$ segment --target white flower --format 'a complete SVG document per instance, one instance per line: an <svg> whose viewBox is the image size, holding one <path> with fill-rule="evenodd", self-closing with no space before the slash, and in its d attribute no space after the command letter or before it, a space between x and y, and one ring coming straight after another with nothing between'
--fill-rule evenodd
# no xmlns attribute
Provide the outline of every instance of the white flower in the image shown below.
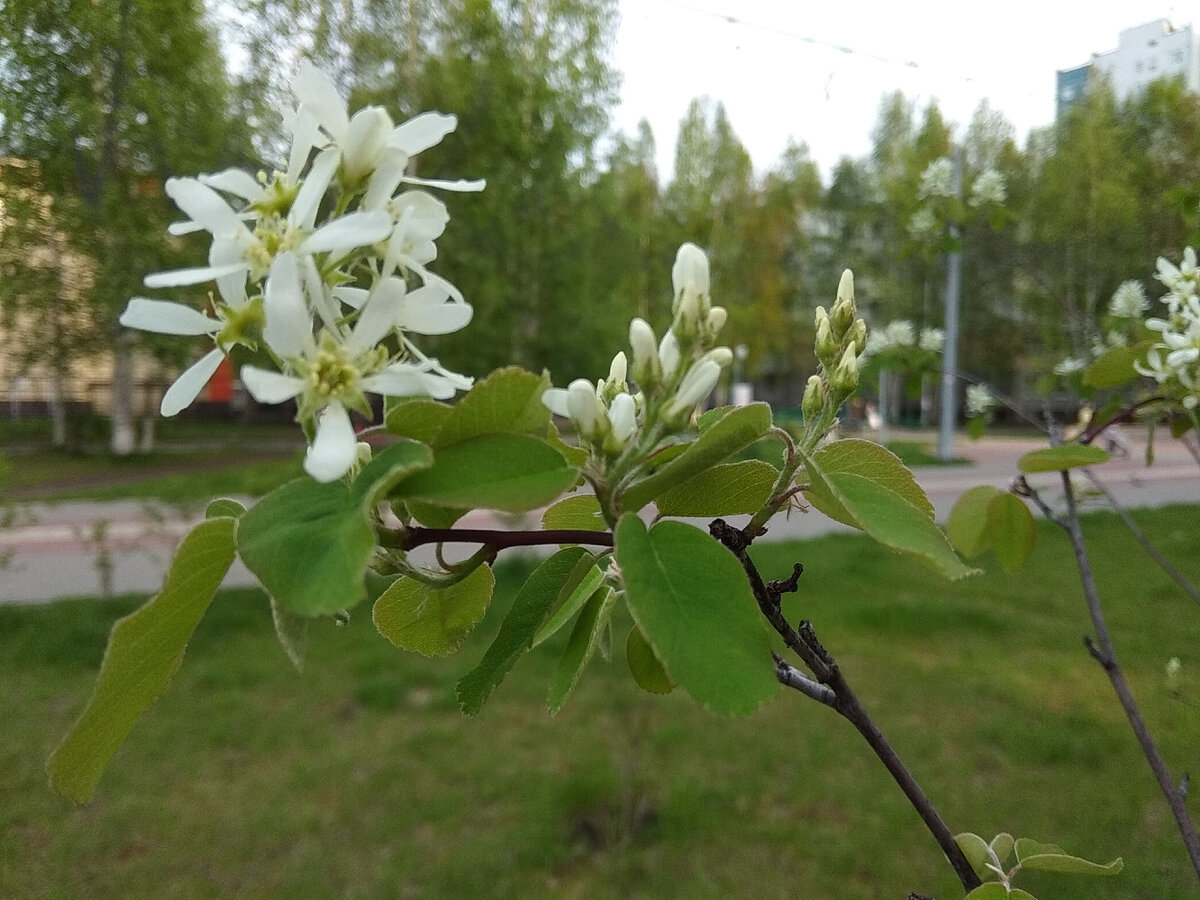
<svg viewBox="0 0 1200 900"><path fill-rule="evenodd" d="M982 384L972 384L967 386L965 395L967 413L969 417L974 417L985 415L995 407L996 400L987 386Z"/></svg>
<svg viewBox="0 0 1200 900"><path fill-rule="evenodd" d="M911 346L915 343L916 337L915 327L911 321L903 319L898 319L888 324L884 330L884 337L889 347L900 347Z"/></svg>
<svg viewBox="0 0 1200 900"><path fill-rule="evenodd" d="M919 190L920 196L924 198L937 197L952 197L954 193L954 166L952 160L947 157L942 157L930 163L923 173Z"/></svg>
<svg viewBox="0 0 1200 900"><path fill-rule="evenodd" d="M910 236L919 241L930 241L936 238L941 234L942 226L933 211L927 207L922 207L913 214L909 221L907 229Z"/></svg>
<svg viewBox="0 0 1200 900"><path fill-rule="evenodd" d="M674 397L664 409L664 415L668 421L677 420L682 416L690 413L697 403L706 398L716 385L721 373L721 366L713 359L702 359L695 362L685 375Z"/></svg>
<svg viewBox="0 0 1200 900"><path fill-rule="evenodd" d="M1003 175L995 169L988 168L978 175L973 185L971 195L968 202L973 207L978 207L986 205L1002 205L1007 199L1006 181Z"/></svg>
<svg viewBox="0 0 1200 900"><path fill-rule="evenodd" d="M679 248L672 270L672 280L674 292L673 312L686 334L693 334L700 323L706 321L712 305L709 296L710 282L708 259L702 250L693 243L685 243Z"/></svg>
<svg viewBox="0 0 1200 900"><path fill-rule="evenodd" d="M1135 280L1127 280L1121 284L1113 294L1109 306L1110 315L1120 318L1139 318L1149 307L1149 302L1144 288L1140 282Z"/></svg>
<svg viewBox="0 0 1200 900"><path fill-rule="evenodd" d="M940 353L944 345L944 330L935 328L928 328L921 331L919 341L919 347L923 350L935 353Z"/></svg>
<svg viewBox="0 0 1200 900"><path fill-rule="evenodd" d="M227 324L221 319L208 316L182 304L145 298L132 298L118 321L125 327L165 334L192 336L208 335L215 337ZM192 403L216 371L225 355L221 347L216 347L184 372L163 395L159 412L165 417L172 417Z"/></svg>
<svg viewBox="0 0 1200 900"><path fill-rule="evenodd" d="M1087 365L1086 361L1079 358L1069 357L1064 359L1055 365L1053 370L1055 374L1062 376L1067 376L1082 371Z"/></svg>

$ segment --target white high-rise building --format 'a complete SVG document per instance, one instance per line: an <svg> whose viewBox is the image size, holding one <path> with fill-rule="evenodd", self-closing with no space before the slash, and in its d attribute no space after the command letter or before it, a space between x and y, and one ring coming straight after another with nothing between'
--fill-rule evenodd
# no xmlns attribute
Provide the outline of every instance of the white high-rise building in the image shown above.
<svg viewBox="0 0 1200 900"><path fill-rule="evenodd" d="M1200 36L1190 24L1179 27L1165 18L1120 31L1117 49L1095 54L1089 64L1057 72L1057 108L1059 114L1081 98L1088 79L1094 73L1102 73L1109 81L1117 98L1122 101L1140 92L1151 82L1161 78L1182 77L1188 90L1200 93Z"/></svg>

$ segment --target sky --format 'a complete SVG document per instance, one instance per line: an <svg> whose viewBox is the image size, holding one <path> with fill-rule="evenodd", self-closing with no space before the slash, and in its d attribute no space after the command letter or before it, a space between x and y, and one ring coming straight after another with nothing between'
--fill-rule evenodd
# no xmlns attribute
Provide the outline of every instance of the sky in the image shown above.
<svg viewBox="0 0 1200 900"><path fill-rule="evenodd" d="M1014 124L1021 144L1030 130L1054 121L1055 71L1082 65L1095 53L1116 49L1120 30L1162 18L1200 27L1200 1L1161 4L1154 0L1008 0L1004 3L980 3L969 0L824 0L620 0L621 19L612 61L624 77L614 127L631 134L642 117L650 121L657 143L660 177L670 178L677 127L691 99L704 94L723 102L734 129L760 172L769 169L791 139L806 143L826 178L839 157L866 155L881 96L898 88L922 108L933 99L961 135L980 101L986 98Z"/></svg>

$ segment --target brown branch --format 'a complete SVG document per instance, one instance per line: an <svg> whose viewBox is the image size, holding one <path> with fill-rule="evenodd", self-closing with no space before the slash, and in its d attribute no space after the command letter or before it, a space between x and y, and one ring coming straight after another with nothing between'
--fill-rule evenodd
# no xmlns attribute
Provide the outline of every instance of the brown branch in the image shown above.
<svg viewBox="0 0 1200 900"><path fill-rule="evenodd" d="M946 856L965 890L970 891L982 883L938 812L849 686L836 661L818 639L811 624L805 620L795 629L784 617L781 606L781 594L796 591L802 566L796 564L790 579L765 582L747 552L753 537L717 518L710 525L710 534L734 554L745 572L760 610L788 647L800 657L816 678L793 684L783 679L778 657L776 675L780 680L835 710L852 724L875 753L916 811ZM826 687L833 696L814 690L806 690L813 684Z"/></svg>
<svg viewBox="0 0 1200 900"><path fill-rule="evenodd" d="M1197 873L1200 878L1200 840L1192 823L1182 794L1176 785L1142 717L1117 658L1099 596L1083 535L1069 472L1061 472L1067 506L1067 515L1061 524L1071 540L1088 608L1095 632L1095 640L1085 639L1088 651L1099 663L1109 679L1149 765L1173 814L1186 850Z"/></svg>
<svg viewBox="0 0 1200 900"><path fill-rule="evenodd" d="M1162 402L1165 398L1158 396L1153 396L1129 405L1119 410L1106 421L1098 423L1094 421L1090 422L1087 428L1077 437L1076 442L1082 445L1089 444L1104 431L1109 427L1133 420L1134 416L1140 409L1155 403Z"/></svg>
<svg viewBox="0 0 1200 900"><path fill-rule="evenodd" d="M514 547L565 544L587 544L608 547L614 546L612 533L583 530L548 530L506 531L486 529L472 529L408 527L381 535L381 544L397 549L408 550L428 544L463 543L481 544L500 550Z"/></svg>

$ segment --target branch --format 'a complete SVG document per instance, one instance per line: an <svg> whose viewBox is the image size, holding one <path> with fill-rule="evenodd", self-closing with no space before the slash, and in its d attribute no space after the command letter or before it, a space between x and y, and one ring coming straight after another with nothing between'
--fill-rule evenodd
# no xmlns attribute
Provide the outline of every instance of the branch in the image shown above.
<svg viewBox="0 0 1200 900"><path fill-rule="evenodd" d="M789 648L796 652L816 677L816 681L797 672L803 680L791 678L791 667L777 657L776 675L783 683L800 691L835 710L852 724L875 753L916 811L946 856L965 890L970 891L982 883L938 812L851 689L834 658L819 641L811 624L805 620L795 629L782 614L781 594L796 591L803 567L797 563L790 578L765 583L747 552L753 536L718 519L710 523L710 534L733 553L743 567L760 610Z"/></svg>
<svg viewBox="0 0 1200 900"><path fill-rule="evenodd" d="M612 533L583 530L544 530L506 531L486 529L471 529L407 527L385 534L382 543L395 549L408 550L428 544L461 543L483 544L497 550L525 546L565 544L587 544L608 547L614 546Z"/></svg>
<svg viewBox="0 0 1200 900"><path fill-rule="evenodd" d="M1083 538L1078 512L1069 473L1064 471L1062 477L1067 505L1067 515L1061 524L1071 540L1088 608L1097 640L1086 639L1085 643L1090 654L1098 661L1108 677L1153 773L1173 813L1186 850L1200 878L1200 840L1190 819L1183 796L1173 781L1169 771L1143 719L1118 661L1100 601L1090 561Z"/></svg>
<svg viewBox="0 0 1200 900"><path fill-rule="evenodd" d="M1129 405L1119 410L1106 421L1099 423L1093 421L1076 440L1080 444L1085 445L1089 444L1105 430L1109 427L1133 420L1134 415L1142 408L1155 403L1161 402L1166 398L1159 396L1153 396Z"/></svg>

